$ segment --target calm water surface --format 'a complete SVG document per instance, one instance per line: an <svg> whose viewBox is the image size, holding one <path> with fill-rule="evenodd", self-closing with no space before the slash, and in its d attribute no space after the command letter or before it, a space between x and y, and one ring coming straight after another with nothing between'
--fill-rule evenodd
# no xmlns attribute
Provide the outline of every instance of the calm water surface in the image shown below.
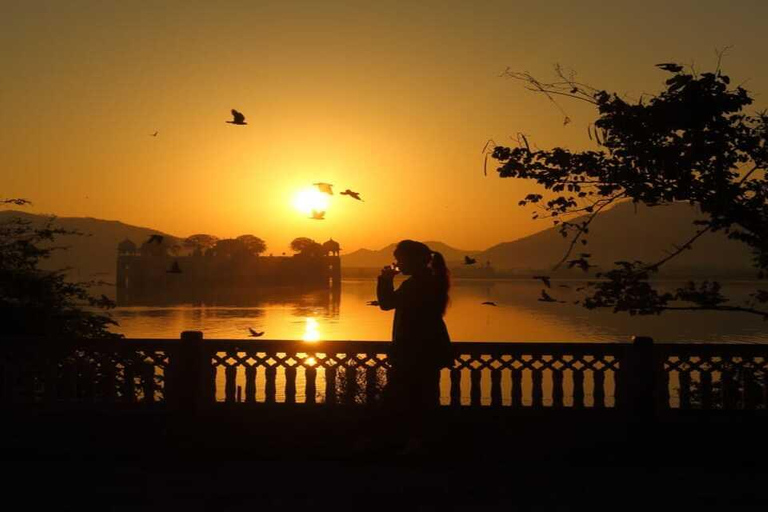
<svg viewBox="0 0 768 512"><path fill-rule="evenodd" d="M590 311L570 303L577 298L572 288L579 284L566 281L553 282L552 295L569 303L557 304L539 302L540 282L524 280L493 281L455 280L451 292L451 304L445 317L453 341L625 341L636 335L649 335L660 341L752 342L768 344L768 322L747 314L721 313L671 312L660 316L632 317L607 311ZM375 279L343 280L340 294L324 290L307 293L282 291L250 296L231 306L226 299L210 304L184 304L168 306L143 306L121 307L113 311L113 317L121 324L115 330L132 338L176 338L183 330L201 330L206 338L248 338L248 327L265 332L264 339L344 340L390 340L393 312L384 312L365 303L375 299ZM725 290L738 297L744 297L755 288L753 283L728 283ZM485 301L495 301L498 307L480 305ZM571 289L563 288L560 284L572 285Z"/></svg>

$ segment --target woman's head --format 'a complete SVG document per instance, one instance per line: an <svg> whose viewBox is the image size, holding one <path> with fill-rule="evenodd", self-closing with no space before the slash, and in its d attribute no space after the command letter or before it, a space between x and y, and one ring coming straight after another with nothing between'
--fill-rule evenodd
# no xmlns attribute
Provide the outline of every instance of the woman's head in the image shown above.
<svg viewBox="0 0 768 512"><path fill-rule="evenodd" d="M403 240L397 244L394 254L398 266L401 272L406 275L418 274L427 270L431 261L432 255L432 251L423 243L411 240Z"/></svg>
<svg viewBox="0 0 768 512"><path fill-rule="evenodd" d="M409 240L403 240L397 244L394 254L399 268L402 273L406 275L416 275L426 273L430 274L436 279L438 298L443 314L448 303L448 293L450 286L450 276L443 257L439 252L433 251L426 245L420 242Z"/></svg>

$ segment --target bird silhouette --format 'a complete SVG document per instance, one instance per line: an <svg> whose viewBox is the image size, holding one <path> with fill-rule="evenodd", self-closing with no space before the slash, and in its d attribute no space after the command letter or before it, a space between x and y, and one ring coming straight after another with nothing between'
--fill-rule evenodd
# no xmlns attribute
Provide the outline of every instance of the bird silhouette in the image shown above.
<svg viewBox="0 0 768 512"><path fill-rule="evenodd" d="M349 189L345 189L347 190L340 192L340 195L347 195L359 201L364 201L360 198L360 194Z"/></svg>
<svg viewBox="0 0 768 512"><path fill-rule="evenodd" d="M547 288L551 288L551 284L550 277L548 276L536 275L538 276L532 276L533 279L537 279L542 281L546 286Z"/></svg>
<svg viewBox="0 0 768 512"><path fill-rule="evenodd" d="M538 300L538 301L545 302L560 303L564 303L564 301L561 301L554 298L547 293L546 290L541 290L541 296Z"/></svg>
<svg viewBox="0 0 768 512"><path fill-rule="evenodd" d="M329 195L333 195L332 186L334 185L327 183L320 182L318 183L314 183L313 185L317 187L320 192L325 193Z"/></svg>
<svg viewBox="0 0 768 512"><path fill-rule="evenodd" d="M683 70L682 66L676 63L663 63L659 64L656 64L656 67L658 67L663 70L674 73L678 73Z"/></svg>
<svg viewBox="0 0 768 512"><path fill-rule="evenodd" d="M174 261L169 270L167 270L167 273L182 273L182 271L179 265L178 261Z"/></svg>
<svg viewBox="0 0 768 512"><path fill-rule="evenodd" d="M250 333L250 337L260 337L264 335L266 333L263 331L255 331L254 329L249 327L248 329Z"/></svg>
<svg viewBox="0 0 768 512"><path fill-rule="evenodd" d="M498 306L495 302L491 301L485 301L487 302L482 302L481 305L496 306Z"/></svg>
<svg viewBox="0 0 768 512"><path fill-rule="evenodd" d="M326 211L322 211L312 210L312 215L308 218L315 220L324 220L325 215Z"/></svg>
<svg viewBox="0 0 768 512"><path fill-rule="evenodd" d="M240 125L247 125L244 114L232 108L231 113L234 119L231 121L227 121L225 122L229 124Z"/></svg>
<svg viewBox="0 0 768 512"><path fill-rule="evenodd" d="M159 132L157 131L153 132L155 133L150 134L150 136L154 137L158 137L157 136Z"/></svg>
<svg viewBox="0 0 768 512"><path fill-rule="evenodd" d="M371 301L368 301L366 304L370 306L379 306L379 302L375 300Z"/></svg>
<svg viewBox="0 0 768 512"><path fill-rule="evenodd" d="M473 265L476 263L476 259L465 255L464 258L464 264L467 265Z"/></svg>

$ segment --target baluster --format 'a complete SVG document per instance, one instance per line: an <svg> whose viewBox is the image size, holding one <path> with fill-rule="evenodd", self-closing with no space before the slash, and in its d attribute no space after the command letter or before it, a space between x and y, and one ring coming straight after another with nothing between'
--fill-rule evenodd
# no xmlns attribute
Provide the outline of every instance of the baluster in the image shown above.
<svg viewBox="0 0 768 512"><path fill-rule="evenodd" d="M141 366L142 371L141 380L142 387L144 398L144 402L149 404L155 402L155 368L153 363L144 361Z"/></svg>
<svg viewBox="0 0 768 512"><path fill-rule="evenodd" d="M744 368L744 408L751 411L756 409L758 404L762 401L762 389L757 380L752 362L751 360Z"/></svg>
<svg viewBox="0 0 768 512"><path fill-rule="evenodd" d="M558 369L553 366L551 369L552 380L553 384L552 393L552 407L559 408L563 407L564 395L563 385L564 371L564 366Z"/></svg>
<svg viewBox="0 0 768 512"><path fill-rule="evenodd" d="M276 362L273 366L268 364L265 368L265 403L275 403L276 397Z"/></svg>
<svg viewBox="0 0 768 512"><path fill-rule="evenodd" d="M450 369L450 405L456 407L461 406L461 370L456 367Z"/></svg>
<svg viewBox="0 0 768 512"><path fill-rule="evenodd" d="M325 403L332 405L337 403L336 388L336 377L338 365L334 364L333 365L326 367L326 380L325 399Z"/></svg>
<svg viewBox="0 0 768 512"><path fill-rule="evenodd" d="M585 407L584 398L585 396L584 391L584 371L583 367L578 369L574 368L572 372L573 382L573 407L579 409Z"/></svg>
<svg viewBox="0 0 768 512"><path fill-rule="evenodd" d="M679 383L680 409L689 409L691 405L691 377L689 369L684 369L681 364L679 371Z"/></svg>
<svg viewBox="0 0 768 512"><path fill-rule="evenodd" d="M522 397L523 397L522 386L522 378L523 372L522 368L510 368L511 374L511 382L512 386L511 393L511 406L514 408L519 408L523 406L523 402Z"/></svg>
<svg viewBox="0 0 768 512"><path fill-rule="evenodd" d="M594 408L605 408L605 376L604 371L593 369L593 379L594 387L593 392Z"/></svg>
<svg viewBox="0 0 768 512"><path fill-rule="evenodd" d="M367 366L365 371L366 379L366 384L365 401L367 405L374 402L377 396L377 375L375 366Z"/></svg>
<svg viewBox="0 0 768 512"><path fill-rule="evenodd" d="M664 364L660 364L657 373L657 385L656 387L657 409L661 412L665 411L670 408L670 394L669 390L670 384L670 371L664 367Z"/></svg>
<svg viewBox="0 0 768 512"><path fill-rule="evenodd" d="M502 373L501 369L495 369L491 368L491 407L502 407L501 379Z"/></svg>
<svg viewBox="0 0 768 512"><path fill-rule="evenodd" d="M481 406L481 368L470 368L470 406Z"/></svg>
<svg viewBox="0 0 768 512"><path fill-rule="evenodd" d="M225 402L230 403L235 402L236 398L236 383L237 367L233 364L225 367Z"/></svg>
<svg viewBox="0 0 768 512"><path fill-rule="evenodd" d="M132 403L135 402L135 384L134 365L132 360L126 360L124 367L124 378L122 388L122 397L124 402Z"/></svg>
<svg viewBox="0 0 768 512"><path fill-rule="evenodd" d="M307 404L316 404L316 386L317 370L315 366L310 366L305 368L305 390L306 400L305 400Z"/></svg>
<svg viewBox="0 0 768 512"><path fill-rule="evenodd" d="M294 404L296 401L296 377L297 373L296 366L286 366L285 371L285 403L290 404Z"/></svg>
<svg viewBox="0 0 768 512"><path fill-rule="evenodd" d="M736 380L734 379L733 366L731 361L727 360L723 362L721 376L722 397L724 410L733 410L738 408L738 386Z"/></svg>
<svg viewBox="0 0 768 512"><path fill-rule="evenodd" d="M701 402L701 408L704 410L712 410L712 376L711 371L707 371L701 370L700 373Z"/></svg>
<svg viewBox="0 0 768 512"><path fill-rule="evenodd" d="M543 372L541 368L531 368L532 388L532 407L539 408L543 406Z"/></svg>
<svg viewBox="0 0 768 512"><path fill-rule="evenodd" d="M256 401L256 364L246 366L245 371L245 403L252 403Z"/></svg>
<svg viewBox="0 0 768 512"><path fill-rule="evenodd" d="M351 358L345 368L345 404L354 404L357 390L357 381L356 377L357 369L353 364Z"/></svg>

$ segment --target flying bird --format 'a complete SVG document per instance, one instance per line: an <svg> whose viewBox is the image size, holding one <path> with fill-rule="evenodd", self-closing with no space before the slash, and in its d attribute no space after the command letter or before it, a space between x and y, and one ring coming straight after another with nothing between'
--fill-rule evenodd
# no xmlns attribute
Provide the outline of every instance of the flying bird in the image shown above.
<svg viewBox="0 0 768 512"><path fill-rule="evenodd" d="M464 264L467 265L474 265L476 262L476 258L472 258L468 256L465 255L464 258Z"/></svg>
<svg viewBox="0 0 768 512"><path fill-rule="evenodd" d="M325 215L326 211L322 211L312 210L312 215L308 218L315 220L324 220Z"/></svg>
<svg viewBox="0 0 768 512"><path fill-rule="evenodd" d="M495 302L491 301L485 301L487 302L482 302L481 305L496 306L498 306Z"/></svg>
<svg viewBox="0 0 768 512"><path fill-rule="evenodd" d="M542 281L546 286L547 288L551 288L551 284L550 277L548 276L536 275L538 276L532 276L533 279L537 279Z"/></svg>
<svg viewBox="0 0 768 512"><path fill-rule="evenodd" d="M379 306L379 302L375 300L371 301L368 301L366 304L370 306Z"/></svg>
<svg viewBox="0 0 768 512"><path fill-rule="evenodd" d="M320 192L325 193L329 195L333 195L332 186L334 185L326 183L320 182L318 183L314 183L313 185L317 187Z"/></svg>
<svg viewBox="0 0 768 512"><path fill-rule="evenodd" d="M548 294L545 290L541 290L541 296L538 300L538 301L545 302L564 303L564 301L557 300Z"/></svg>
<svg viewBox="0 0 768 512"><path fill-rule="evenodd" d="M247 125L244 114L232 108L231 113L234 119L231 121L227 121L225 122L229 124L240 125Z"/></svg>
<svg viewBox="0 0 768 512"><path fill-rule="evenodd" d="M656 67L658 67L663 70L674 73L678 73L682 71L683 67L680 65L676 63L662 63L660 64L656 64Z"/></svg>
<svg viewBox="0 0 768 512"><path fill-rule="evenodd" d="M347 195L359 201L364 201L360 198L360 194L349 189L345 189L347 190L340 192L340 195Z"/></svg>
<svg viewBox="0 0 768 512"><path fill-rule="evenodd" d="M250 333L250 337L260 337L264 335L266 333L263 331L255 331L254 329L249 327L248 329Z"/></svg>
<svg viewBox="0 0 768 512"><path fill-rule="evenodd" d="M150 134L150 136L154 137L158 137L157 136L159 132L157 131L153 132L155 133Z"/></svg>

